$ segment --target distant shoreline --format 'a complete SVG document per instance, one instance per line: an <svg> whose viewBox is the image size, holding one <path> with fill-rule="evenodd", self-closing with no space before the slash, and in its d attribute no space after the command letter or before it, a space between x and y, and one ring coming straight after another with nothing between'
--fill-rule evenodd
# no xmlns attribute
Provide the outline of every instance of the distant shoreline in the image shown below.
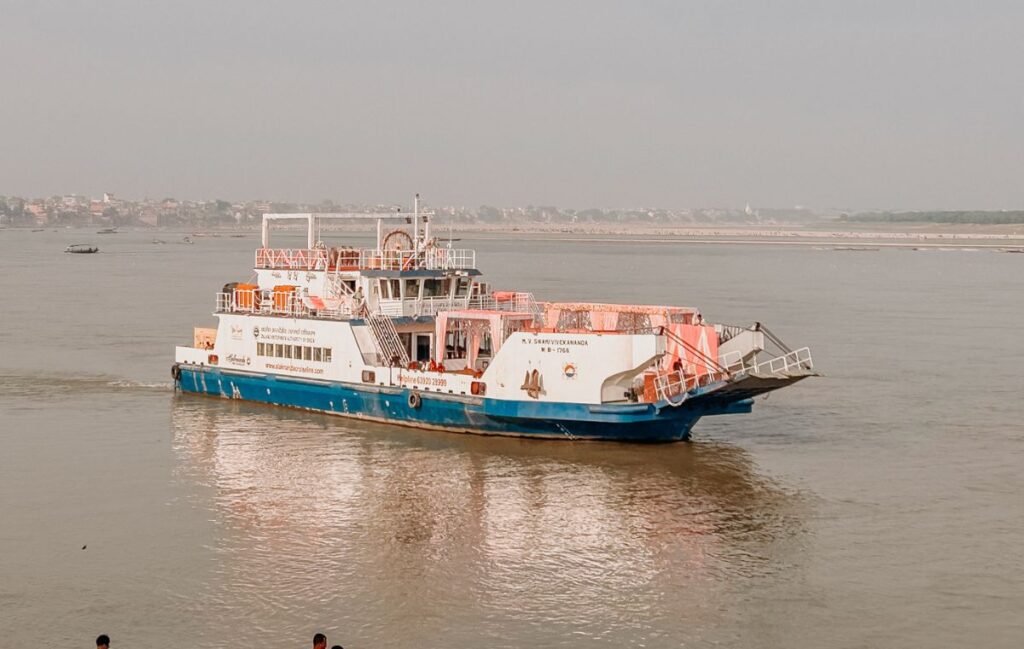
<svg viewBox="0 0 1024 649"><path fill-rule="evenodd" d="M575 225L536 223L504 224L456 223L451 225L437 221L432 233L442 240L450 236L484 235L488 238L525 238L554 241L597 241L627 243L671 243L763 245L830 246L851 250L861 250L869 247L904 248L1024 248L1024 225L981 225L909 224L904 226L879 228L877 224L843 224L843 229L804 225L749 225L725 226L718 224L678 226L625 226L621 224L595 224ZM252 226L197 228L148 228L130 227L120 228L120 232L181 232L196 237L215 237L245 234L258 235L259 228ZM323 231L372 233L376 228L367 224L346 224L329 228ZM36 232L40 230L23 227L4 227L0 232ZM92 228L51 228L41 230L80 233Z"/></svg>

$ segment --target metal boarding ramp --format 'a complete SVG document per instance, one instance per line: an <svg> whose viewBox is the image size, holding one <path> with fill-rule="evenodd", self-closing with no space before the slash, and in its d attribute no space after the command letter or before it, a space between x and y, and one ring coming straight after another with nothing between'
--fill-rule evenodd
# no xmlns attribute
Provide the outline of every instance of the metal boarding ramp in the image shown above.
<svg viewBox="0 0 1024 649"><path fill-rule="evenodd" d="M808 347L793 350L759 322L751 328L731 327L730 337L744 331L760 331L782 353L763 361L757 361L757 350L747 356L741 351L732 352L717 359L711 359L681 339L665 331L667 336L704 361L711 371L700 376L687 378L673 371L656 377L657 397L668 401L671 405L678 406L689 400L703 400L726 404L744 400L782 388L812 376L821 376L813 368L813 361ZM710 387L708 391L696 394L690 392L699 387Z"/></svg>
<svg viewBox="0 0 1024 649"><path fill-rule="evenodd" d="M749 399L793 384L809 377L822 376L813 369L813 361L808 347L804 347L758 363L735 363L727 366L730 375L723 386L694 398L711 400L721 403L730 403Z"/></svg>

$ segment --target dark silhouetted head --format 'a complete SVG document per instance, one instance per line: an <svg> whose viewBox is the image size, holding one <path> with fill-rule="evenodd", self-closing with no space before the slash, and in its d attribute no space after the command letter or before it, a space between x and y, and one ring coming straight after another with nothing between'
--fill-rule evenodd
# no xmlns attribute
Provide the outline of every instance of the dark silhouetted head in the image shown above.
<svg viewBox="0 0 1024 649"><path fill-rule="evenodd" d="M326 649L327 644L327 640L325 635L321 633L315 633L313 640L313 649Z"/></svg>
<svg viewBox="0 0 1024 649"><path fill-rule="evenodd" d="M108 649L110 644L109 636L102 634L97 637L96 641L96 645L98 649Z"/></svg>

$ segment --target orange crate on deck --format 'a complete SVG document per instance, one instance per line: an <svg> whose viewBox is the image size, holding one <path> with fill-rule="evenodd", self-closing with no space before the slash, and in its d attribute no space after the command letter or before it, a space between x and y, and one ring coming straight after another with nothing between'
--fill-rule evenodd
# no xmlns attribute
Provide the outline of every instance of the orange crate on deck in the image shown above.
<svg viewBox="0 0 1024 649"><path fill-rule="evenodd" d="M277 310L286 310L288 306L290 296L294 294L296 287L292 285L278 285L273 288L273 292L274 308Z"/></svg>
<svg viewBox="0 0 1024 649"><path fill-rule="evenodd" d="M234 301L236 307L246 309L252 309L254 305L254 292L259 289L257 284L247 284L239 283L234 288Z"/></svg>

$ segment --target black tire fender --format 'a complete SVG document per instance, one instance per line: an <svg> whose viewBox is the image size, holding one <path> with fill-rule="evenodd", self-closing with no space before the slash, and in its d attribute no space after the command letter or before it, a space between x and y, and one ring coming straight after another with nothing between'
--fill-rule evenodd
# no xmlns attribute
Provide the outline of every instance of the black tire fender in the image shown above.
<svg viewBox="0 0 1024 649"><path fill-rule="evenodd" d="M419 409L422 404L422 399L420 395L417 391L411 391L408 397L408 404L411 408L415 409Z"/></svg>

